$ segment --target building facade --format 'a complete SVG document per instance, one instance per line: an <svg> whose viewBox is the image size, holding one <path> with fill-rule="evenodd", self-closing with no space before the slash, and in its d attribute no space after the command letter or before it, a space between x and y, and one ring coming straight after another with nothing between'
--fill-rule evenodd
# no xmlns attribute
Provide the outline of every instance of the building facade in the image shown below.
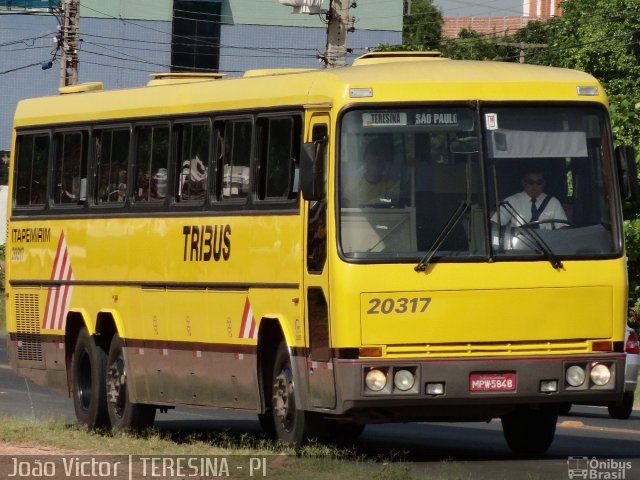
<svg viewBox="0 0 640 480"><path fill-rule="evenodd" d="M294 15L290 7L279 4L278 0L109 0L81 0L80 16L79 82L102 81L106 89L145 85L152 73L175 71L207 71L238 75L249 69L292 67L322 68L317 56L324 53L326 45L326 25L319 15ZM59 86L60 70L53 39L57 35L58 19L41 7L51 0L0 0L0 150L9 150L11 143L12 116L19 99L47 95L55 95ZM381 1L361 2L350 12L356 19L353 32L348 34L348 46L352 51L347 62L382 43L399 44L402 40L403 0L385 0L383 9ZM323 8L327 8L330 0L324 0ZM44 70L48 63L53 60L52 67Z"/></svg>
<svg viewBox="0 0 640 480"><path fill-rule="evenodd" d="M461 29L471 29L480 33L502 35L506 33L512 33L525 26L532 20L545 20L561 14L559 4L561 0L495 0L487 2L472 2L461 0L434 0L434 4L442 10L445 21L443 28L443 35L450 38L457 37Z"/></svg>

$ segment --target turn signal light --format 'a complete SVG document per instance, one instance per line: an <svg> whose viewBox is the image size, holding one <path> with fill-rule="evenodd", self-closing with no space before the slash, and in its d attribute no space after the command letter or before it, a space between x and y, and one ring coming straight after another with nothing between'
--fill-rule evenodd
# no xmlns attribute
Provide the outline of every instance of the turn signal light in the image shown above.
<svg viewBox="0 0 640 480"><path fill-rule="evenodd" d="M367 357L382 357L382 347L363 347L359 349L359 356L360 358Z"/></svg>
<svg viewBox="0 0 640 480"><path fill-rule="evenodd" d="M592 344L592 351L605 352L612 352L613 350L613 342L609 341L594 341Z"/></svg>

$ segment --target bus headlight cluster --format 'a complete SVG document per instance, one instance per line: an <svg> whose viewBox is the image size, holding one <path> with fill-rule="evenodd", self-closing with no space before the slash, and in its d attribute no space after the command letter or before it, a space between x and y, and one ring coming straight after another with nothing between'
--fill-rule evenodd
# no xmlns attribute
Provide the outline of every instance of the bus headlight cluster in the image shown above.
<svg viewBox="0 0 640 480"><path fill-rule="evenodd" d="M592 363L574 364L567 367L565 373L565 378L567 386L573 389L585 389L605 387L606 388L612 388L615 369L614 364L610 362L590 362Z"/></svg>
<svg viewBox="0 0 640 480"><path fill-rule="evenodd" d="M397 367L390 365L388 366L368 366L363 370L364 380L364 387L365 393L382 395L391 394L398 394L407 395L419 393L418 378L418 367L402 365Z"/></svg>

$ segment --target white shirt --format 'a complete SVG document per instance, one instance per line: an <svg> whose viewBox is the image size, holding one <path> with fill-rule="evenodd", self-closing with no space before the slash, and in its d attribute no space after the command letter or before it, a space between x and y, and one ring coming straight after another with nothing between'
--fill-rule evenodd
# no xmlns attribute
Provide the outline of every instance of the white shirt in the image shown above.
<svg viewBox="0 0 640 480"><path fill-rule="evenodd" d="M500 224L504 226L506 225L517 226L522 225L531 221L531 197L523 191L510 196L505 199L521 217L514 218L503 205L500 209ZM551 197L543 211L539 215L538 220L542 221L551 219L564 220L568 219L561 204L555 197ZM553 229L568 226L564 222L540 223L540 229ZM545 193L541 193L536 199L536 207L539 208L547 196ZM498 223L498 216L496 211L491 218L493 222Z"/></svg>

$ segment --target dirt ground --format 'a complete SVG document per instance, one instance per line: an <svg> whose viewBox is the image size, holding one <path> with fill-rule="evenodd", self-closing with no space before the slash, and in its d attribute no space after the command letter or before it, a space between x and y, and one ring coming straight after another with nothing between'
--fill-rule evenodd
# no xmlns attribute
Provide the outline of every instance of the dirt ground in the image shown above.
<svg viewBox="0 0 640 480"><path fill-rule="evenodd" d="M0 455L35 455L39 456L42 455L67 455L90 454L91 452L75 450L67 450L26 443L16 443L0 442Z"/></svg>

